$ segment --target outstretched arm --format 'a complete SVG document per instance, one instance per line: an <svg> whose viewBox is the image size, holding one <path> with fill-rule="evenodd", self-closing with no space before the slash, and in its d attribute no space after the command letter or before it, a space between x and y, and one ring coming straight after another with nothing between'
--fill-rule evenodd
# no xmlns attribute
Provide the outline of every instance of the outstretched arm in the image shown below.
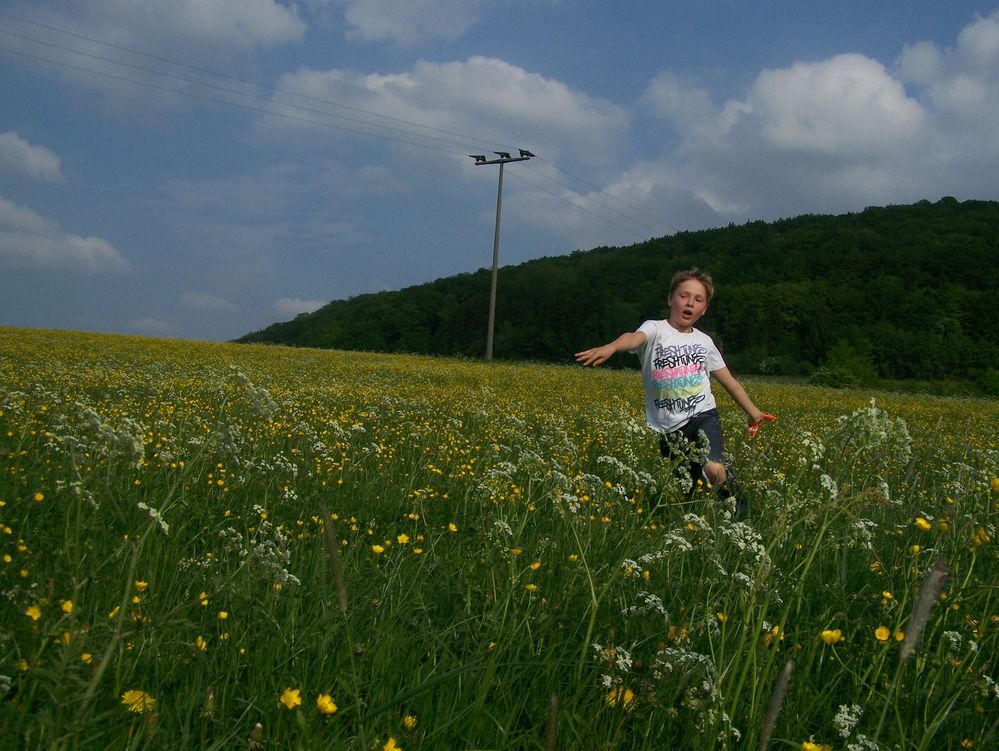
<svg viewBox="0 0 999 751"><path fill-rule="evenodd" d="M712 371L711 375L722 385L732 398L748 415L750 437L754 437L762 420L773 421L777 420L773 415L761 411L753 402L741 384L731 373L727 367Z"/></svg>
<svg viewBox="0 0 999 751"><path fill-rule="evenodd" d="M584 365L600 365L607 361L610 357L619 352L637 349L645 343L647 337L644 333L636 331L624 333L613 341L602 346L585 350L575 354L576 361Z"/></svg>

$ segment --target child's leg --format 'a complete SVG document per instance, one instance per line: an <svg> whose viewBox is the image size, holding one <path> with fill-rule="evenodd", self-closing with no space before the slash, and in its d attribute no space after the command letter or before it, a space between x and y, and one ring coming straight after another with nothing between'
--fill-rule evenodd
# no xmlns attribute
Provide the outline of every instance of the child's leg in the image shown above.
<svg viewBox="0 0 999 751"><path fill-rule="evenodd" d="M680 429L672 433L661 436L660 441L660 452L664 460L674 462L673 475L683 485L688 487L686 496L689 501L696 492L698 481L702 479L702 466L691 458L693 446Z"/></svg>

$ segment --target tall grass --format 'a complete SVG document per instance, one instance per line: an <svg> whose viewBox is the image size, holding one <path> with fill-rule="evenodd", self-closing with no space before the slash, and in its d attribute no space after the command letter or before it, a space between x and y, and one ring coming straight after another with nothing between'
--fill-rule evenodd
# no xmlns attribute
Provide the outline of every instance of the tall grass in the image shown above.
<svg viewBox="0 0 999 751"><path fill-rule="evenodd" d="M999 514L999 403L850 393L750 382L755 401L780 417L750 443L736 409L722 407L729 447L754 511L744 522L703 491L689 501L642 422L638 377L633 373L0 329L0 609L0 748L356 748L360 749L989 748L999 744L999 699L996 520Z"/></svg>

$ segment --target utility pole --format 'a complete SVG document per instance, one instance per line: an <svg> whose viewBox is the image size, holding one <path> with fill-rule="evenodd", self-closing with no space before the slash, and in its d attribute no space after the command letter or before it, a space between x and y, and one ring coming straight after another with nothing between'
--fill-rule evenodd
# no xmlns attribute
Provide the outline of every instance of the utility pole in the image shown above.
<svg viewBox="0 0 999 751"><path fill-rule="evenodd" d="M520 148L518 157L513 157L507 152L492 152L498 155L499 159L487 160L484 155L468 155L475 160L476 165L486 165L499 164L499 170L496 213L492 262L492 271L486 352L486 360L493 360L493 342L494 336L498 262L504 164L512 162L526 161L536 156L529 151Z"/></svg>

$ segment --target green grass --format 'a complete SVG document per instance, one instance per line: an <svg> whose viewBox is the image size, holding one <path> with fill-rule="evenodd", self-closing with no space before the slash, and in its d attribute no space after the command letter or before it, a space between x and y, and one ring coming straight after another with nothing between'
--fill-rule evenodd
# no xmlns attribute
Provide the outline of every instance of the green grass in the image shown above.
<svg viewBox="0 0 999 751"><path fill-rule="evenodd" d="M751 443L735 406L722 402L727 441L754 511L745 524L703 493L687 502L641 418L640 384L635 373L0 329L0 609L0 748L358 748L451 749L547 749L758 748L775 685L790 662L790 681L769 732L769 748L990 748L999 743L999 698L996 522L999 512L999 406L995 402L838 391L760 381L746 383L757 404L780 417ZM917 624L912 610L933 565L946 561L947 583L925 595L929 617ZM129 691L144 691L156 704L132 713L121 699ZM854 728L835 718L856 705L863 708ZM326 694L338 709L324 716L315 705ZM912 657L900 655L922 629Z"/></svg>

